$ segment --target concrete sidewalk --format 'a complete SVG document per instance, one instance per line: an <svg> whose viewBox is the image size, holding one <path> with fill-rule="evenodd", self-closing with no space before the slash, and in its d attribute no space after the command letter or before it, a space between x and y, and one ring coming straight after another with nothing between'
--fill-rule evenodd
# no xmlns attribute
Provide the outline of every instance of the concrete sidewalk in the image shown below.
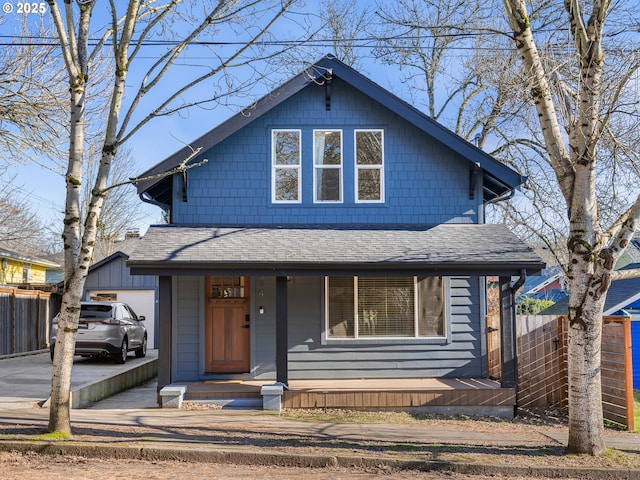
<svg viewBox="0 0 640 480"><path fill-rule="evenodd" d="M504 422L448 420L401 423L342 423L306 420L260 411L213 409L192 410L159 409L156 402L156 382L152 381L98 402L86 409L72 409L71 414L74 437L69 441L47 441L38 436L48 424L48 409L37 406L49 387L43 383L51 364L40 365L41 371L15 367L10 373L4 360L0 360L0 450L36 451L54 454L64 453L106 458L173 459L191 461L310 467L349 466L389 469L442 470L468 474L502 475L558 478L558 469L563 470L563 477L603 479L640 479L640 435L625 432L607 431L607 446L632 454L634 465L608 468L557 466L568 435L567 426L532 425ZM87 376L111 365L87 365ZM39 365L40 359L36 358L21 362ZM518 464L514 458L530 460L530 464ZM73 373L81 372L76 362Z"/></svg>

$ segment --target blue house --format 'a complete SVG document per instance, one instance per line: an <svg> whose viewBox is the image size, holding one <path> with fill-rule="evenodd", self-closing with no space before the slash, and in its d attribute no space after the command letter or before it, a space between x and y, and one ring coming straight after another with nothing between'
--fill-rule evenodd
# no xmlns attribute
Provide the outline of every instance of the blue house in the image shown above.
<svg viewBox="0 0 640 480"><path fill-rule="evenodd" d="M139 176L138 191L142 199L161 206L170 213L170 224L151 227L127 262L133 275L159 275L159 389L168 384L187 384L187 398L259 395L261 385L277 383L284 387L282 402L285 407L419 408L446 411L480 411L512 415L515 402L514 276L520 285L526 276L539 274L545 263L503 226L483 224L485 204L508 198L524 179L518 174L333 57L328 55L244 110ZM501 384L488 380L485 335L485 275L499 276L502 295L503 376ZM199 153L189 162L205 164L182 172L179 168L195 149Z"/></svg>

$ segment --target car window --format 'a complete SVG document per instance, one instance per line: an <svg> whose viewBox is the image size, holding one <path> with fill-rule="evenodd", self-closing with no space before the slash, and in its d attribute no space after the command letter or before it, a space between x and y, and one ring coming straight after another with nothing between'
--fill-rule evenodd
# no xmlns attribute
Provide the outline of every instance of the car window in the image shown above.
<svg viewBox="0 0 640 480"><path fill-rule="evenodd" d="M113 309L111 305L95 304L82 304L80 316L83 318L107 318L111 317Z"/></svg>
<svg viewBox="0 0 640 480"><path fill-rule="evenodd" d="M124 306L128 312L131 319L137 321L139 320L136 314L128 305L124 305Z"/></svg>
<svg viewBox="0 0 640 480"><path fill-rule="evenodd" d="M116 305L114 308L115 312L115 319L118 320L122 320L127 317L126 316L122 310L121 306L120 305Z"/></svg>

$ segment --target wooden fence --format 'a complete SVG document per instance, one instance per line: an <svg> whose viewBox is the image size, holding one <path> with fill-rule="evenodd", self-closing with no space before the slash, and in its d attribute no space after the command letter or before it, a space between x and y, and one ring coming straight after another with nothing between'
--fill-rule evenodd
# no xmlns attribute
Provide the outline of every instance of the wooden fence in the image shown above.
<svg viewBox="0 0 640 480"><path fill-rule="evenodd" d="M518 391L517 396L517 406L524 408L565 408L568 402L567 343L568 322L566 317L546 316L517 316ZM602 352L602 386L603 414L605 419L630 430L634 430L634 415L631 338L631 326L629 317L605 317L603 323ZM487 354L489 375L494 378L500 378L499 330L499 318L491 316L487 318Z"/></svg>
<svg viewBox="0 0 640 480"><path fill-rule="evenodd" d="M6 288L0 288L0 355L8 355L39 350L47 348L48 340L50 313L50 296L47 292Z"/></svg>

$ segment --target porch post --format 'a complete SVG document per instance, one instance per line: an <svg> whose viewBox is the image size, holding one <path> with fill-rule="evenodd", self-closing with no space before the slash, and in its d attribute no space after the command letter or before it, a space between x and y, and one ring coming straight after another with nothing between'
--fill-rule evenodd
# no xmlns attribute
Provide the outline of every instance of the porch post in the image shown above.
<svg viewBox="0 0 640 480"><path fill-rule="evenodd" d="M158 394L158 401L160 405L160 398L159 393L162 388L172 383L171 375L172 341L172 276L159 276L158 303L158 384L157 388Z"/></svg>
<svg viewBox="0 0 640 480"><path fill-rule="evenodd" d="M276 382L288 387L288 309L287 286L287 277L283 276L277 276L276 279Z"/></svg>
<svg viewBox="0 0 640 480"><path fill-rule="evenodd" d="M504 388L513 388L517 387L517 363L516 346L515 299L510 277L499 277L500 293L500 321L501 343L501 364L502 368L501 385Z"/></svg>

